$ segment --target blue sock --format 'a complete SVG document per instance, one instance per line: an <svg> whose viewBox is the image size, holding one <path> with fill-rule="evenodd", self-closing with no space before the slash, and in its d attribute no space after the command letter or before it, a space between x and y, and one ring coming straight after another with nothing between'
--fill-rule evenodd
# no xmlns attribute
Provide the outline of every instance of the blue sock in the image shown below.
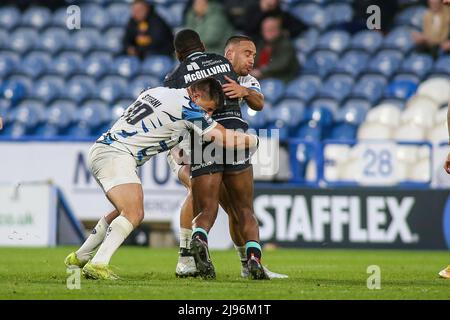
<svg viewBox="0 0 450 320"><path fill-rule="evenodd" d="M251 255L254 255L256 258L261 259L262 254L262 250L260 245L259 242L255 241L247 241L245 245L247 257L247 259L250 259Z"/></svg>
<svg viewBox="0 0 450 320"><path fill-rule="evenodd" d="M198 227L197 227L193 229L192 238L193 239L197 237L198 237L203 241L207 243L208 243L208 235L207 231L202 228Z"/></svg>

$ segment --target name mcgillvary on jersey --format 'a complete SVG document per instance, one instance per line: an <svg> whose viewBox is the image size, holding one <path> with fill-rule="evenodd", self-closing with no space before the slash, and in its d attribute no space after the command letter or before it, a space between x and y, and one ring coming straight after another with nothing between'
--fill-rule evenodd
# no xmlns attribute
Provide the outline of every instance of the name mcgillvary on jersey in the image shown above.
<svg viewBox="0 0 450 320"><path fill-rule="evenodd" d="M194 82L203 78L212 77L222 84L228 83L225 78L225 76L237 81L238 77L228 59L218 54L210 53L197 52L190 55L183 61L179 65L174 71L167 75L164 81L164 86L171 88L183 88L187 87ZM213 115L212 118L218 121L226 117L241 117L239 103L238 99L230 99L225 97L223 108L219 108Z"/></svg>
<svg viewBox="0 0 450 320"><path fill-rule="evenodd" d="M139 96L134 103L129 106L108 132L104 133L97 141L97 142L109 145L123 151L131 153L139 166L143 164L153 156L161 152L167 151L180 142L186 131L194 131L201 136L205 134L215 127L218 124L212 119L198 106L190 100L186 89L172 89L159 87L156 88L144 90Z"/></svg>

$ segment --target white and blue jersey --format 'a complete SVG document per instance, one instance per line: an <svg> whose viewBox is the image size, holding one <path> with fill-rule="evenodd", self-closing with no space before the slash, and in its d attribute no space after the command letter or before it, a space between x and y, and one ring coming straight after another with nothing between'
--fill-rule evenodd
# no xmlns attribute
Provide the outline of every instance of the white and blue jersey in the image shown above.
<svg viewBox="0 0 450 320"><path fill-rule="evenodd" d="M108 132L104 133L97 141L97 142L109 145L120 150L131 153L139 166L143 164L154 155L169 150L181 141L184 134L188 131L194 131L201 136L205 134L215 127L218 124L212 119L198 106L190 100L186 89L172 89L161 87L146 90L141 93L134 103L129 106Z"/></svg>

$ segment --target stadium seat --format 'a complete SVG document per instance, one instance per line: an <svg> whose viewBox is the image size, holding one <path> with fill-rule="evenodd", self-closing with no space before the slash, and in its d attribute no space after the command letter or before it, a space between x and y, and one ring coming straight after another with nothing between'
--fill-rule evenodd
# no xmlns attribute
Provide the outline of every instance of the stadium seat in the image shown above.
<svg viewBox="0 0 450 320"><path fill-rule="evenodd" d="M351 22L353 17L353 11L351 5L347 3L331 3L325 7L325 14L326 16L331 18L331 21L329 23L330 26L337 26L342 25L342 24Z"/></svg>
<svg viewBox="0 0 450 320"><path fill-rule="evenodd" d="M101 46L100 45L99 49L104 49L114 54L118 54L123 50L122 45L122 41L124 34L124 28L120 27L117 27L113 28L109 28L107 32L104 35Z"/></svg>
<svg viewBox="0 0 450 320"><path fill-rule="evenodd" d="M436 111L435 114L435 120L434 123L436 124L434 125L439 127L444 126L446 127L447 125L447 118L448 108L449 107L445 106Z"/></svg>
<svg viewBox="0 0 450 320"><path fill-rule="evenodd" d="M276 103L284 94L285 90L285 86L282 80L269 78L265 79L260 82L262 92L263 92L266 100L272 104Z"/></svg>
<svg viewBox="0 0 450 320"><path fill-rule="evenodd" d="M87 75L96 79L100 78L107 74L111 65L113 61L111 55L98 53L93 52L83 63L81 70Z"/></svg>
<svg viewBox="0 0 450 320"><path fill-rule="evenodd" d="M362 30L352 37L351 46L352 49L361 49L366 51L372 53L378 50L381 46L383 42L383 36L380 32L376 32L367 30Z"/></svg>
<svg viewBox="0 0 450 320"><path fill-rule="evenodd" d="M8 33L7 34L6 30L0 29L0 50L8 47L9 46Z"/></svg>
<svg viewBox="0 0 450 320"><path fill-rule="evenodd" d="M365 68L369 59L369 55L367 52L360 50L352 50L347 52L341 57L334 70L334 72L347 73L355 77L359 76L360 74Z"/></svg>
<svg viewBox="0 0 450 320"><path fill-rule="evenodd" d="M304 140L311 141L318 141L322 140L322 131L323 129L317 122L313 121L309 121L301 125L296 134L296 137Z"/></svg>
<svg viewBox="0 0 450 320"><path fill-rule="evenodd" d="M122 97L126 92L127 84L126 80L121 77L117 76L107 76L99 83L97 88L99 97L108 103L112 103L116 100Z"/></svg>
<svg viewBox="0 0 450 320"><path fill-rule="evenodd" d="M367 113L370 108L370 104L367 100L361 99L348 99L344 104L336 113L335 121L337 122L350 123L348 124L360 125L365 119Z"/></svg>
<svg viewBox="0 0 450 320"><path fill-rule="evenodd" d="M350 40L350 36L347 32L338 30L340 31L330 31L321 36L318 42L317 47L318 49L322 49L329 50L339 53L345 50L349 46Z"/></svg>
<svg viewBox="0 0 450 320"><path fill-rule="evenodd" d="M390 98L408 99L409 98L413 95L414 95L417 89L417 84L411 81L405 80L395 80L390 83L386 89L385 97Z"/></svg>
<svg viewBox="0 0 450 320"><path fill-rule="evenodd" d="M112 3L107 7L107 11L110 19L110 25L114 26L115 27L122 27L126 26L130 18L130 9L128 4L124 3Z"/></svg>
<svg viewBox="0 0 450 320"><path fill-rule="evenodd" d="M429 129L433 127L435 123L435 110L431 109L421 106L417 106L415 107L408 107L402 112L401 117L401 122L404 124L413 124L417 126L422 128Z"/></svg>
<svg viewBox="0 0 450 320"><path fill-rule="evenodd" d="M266 123L266 118L263 114L262 112L258 112L251 109L247 106L245 105L241 107L242 115L243 119L248 123L250 128L257 129L264 128Z"/></svg>
<svg viewBox="0 0 450 320"><path fill-rule="evenodd" d="M59 98L63 92L64 88L64 83L63 79L57 76L44 76L37 80L33 86L30 94L32 98L39 99L46 103L50 102L54 99Z"/></svg>
<svg viewBox="0 0 450 320"><path fill-rule="evenodd" d="M141 66L141 74L151 75L156 77L162 80L173 68L173 61L170 56L160 55L154 55L146 58L143 62Z"/></svg>
<svg viewBox="0 0 450 320"><path fill-rule="evenodd" d="M354 82L353 77L349 75L343 74L334 74L329 77L322 85L319 91L319 97L332 98L337 101L340 102L347 97L350 93L352 89Z"/></svg>
<svg viewBox="0 0 450 320"><path fill-rule="evenodd" d="M329 73L335 66L338 61L338 54L332 51L326 50L318 50L312 52L308 57L304 66L302 70L305 73L310 73L317 74L323 77L327 76Z"/></svg>
<svg viewBox="0 0 450 320"><path fill-rule="evenodd" d="M313 109L316 108L324 108L329 110L332 116L336 113L339 107L339 103L335 100L330 98L318 98L311 101L310 105Z"/></svg>
<svg viewBox="0 0 450 320"><path fill-rule="evenodd" d="M99 49L108 44L108 34L100 36L99 31L95 29L91 28L82 28L82 29L71 32L71 38L68 43L68 48L78 51L83 54L85 54L92 50L99 48ZM121 38L117 40L119 42Z"/></svg>
<svg viewBox="0 0 450 320"><path fill-rule="evenodd" d="M412 123L404 123L399 127L395 129L393 136L394 139L401 141L422 141L425 139L426 135L426 130L423 128L416 125Z"/></svg>
<svg viewBox="0 0 450 320"><path fill-rule="evenodd" d="M418 183L427 183L431 182L432 168L431 163L429 158L421 160L413 166L412 170L409 171L409 175L408 176L410 181Z"/></svg>
<svg viewBox="0 0 450 320"><path fill-rule="evenodd" d="M69 100L55 100L50 106L47 112L47 122L52 125L57 126L58 130L62 130L67 128L75 121L75 117L77 108L77 105L73 102Z"/></svg>
<svg viewBox="0 0 450 320"><path fill-rule="evenodd" d="M140 62L138 58L136 57L125 56L121 56L117 58L116 58L111 65L111 69L110 70L112 74L120 75L121 76L125 78L131 78L135 76L140 70Z"/></svg>
<svg viewBox="0 0 450 320"><path fill-rule="evenodd" d="M303 101L295 99L285 99L280 101L276 106L272 108L272 113L271 118L275 120L280 120L287 124L288 128L293 128L298 127L300 123L304 120L305 114L305 106Z"/></svg>
<svg viewBox="0 0 450 320"><path fill-rule="evenodd" d="M5 99L9 102L11 106L15 106L17 104L24 98L25 98L30 88L30 87L25 86L28 85L23 81L18 80L9 78L7 82L2 85L2 89L0 93L1 94L1 98ZM24 77L29 81L30 81L28 77Z"/></svg>
<svg viewBox="0 0 450 320"><path fill-rule="evenodd" d="M386 85L386 79L381 75L374 75L368 74L364 75L356 81L351 94L354 97L362 98L366 99L372 104L376 103L379 100L383 93Z"/></svg>
<svg viewBox="0 0 450 320"><path fill-rule="evenodd" d="M411 73L416 75L422 78L428 74L431 69L433 65L433 59L429 55L413 53L407 59L403 61L400 71ZM450 61L446 62L450 63Z"/></svg>
<svg viewBox="0 0 450 320"><path fill-rule="evenodd" d="M298 18L304 23L308 26L323 30L327 28L328 24L331 22L328 16L327 20L326 12L321 7L316 4L300 4L291 9L292 14Z"/></svg>
<svg viewBox="0 0 450 320"><path fill-rule="evenodd" d="M96 92L95 91L96 86L95 82L91 77L87 76L80 75L76 75L71 78L67 83L65 93L65 97L73 101L78 104L82 103L85 99L96 98L95 96Z"/></svg>
<svg viewBox="0 0 450 320"><path fill-rule="evenodd" d="M358 126L348 123L342 123L332 127L330 132L328 136L330 138L328 139L339 140L354 140L356 136Z"/></svg>
<svg viewBox="0 0 450 320"><path fill-rule="evenodd" d="M442 55L444 56L440 56L436 62L433 68L433 72L438 73L449 74L450 72L450 55Z"/></svg>
<svg viewBox="0 0 450 320"><path fill-rule="evenodd" d="M389 32L383 42L383 48L395 49L400 50L404 53L411 51L415 45L412 39L411 34L414 29L406 27L399 27Z"/></svg>
<svg viewBox="0 0 450 320"><path fill-rule="evenodd" d="M42 75L46 71L47 67L51 60L51 56L48 53L40 51L32 51L23 59L16 70L16 73L22 73L27 76L31 78L36 78Z"/></svg>
<svg viewBox="0 0 450 320"><path fill-rule="evenodd" d="M391 77L397 70L400 66L400 64L403 58L403 54L399 51L386 49L378 52L376 56L370 61L367 69L369 72L373 72L382 74L387 77Z"/></svg>
<svg viewBox="0 0 450 320"><path fill-rule="evenodd" d="M136 78L135 78L129 86L127 91L131 98L136 99L142 91L148 88L152 88L157 87L162 85L161 81L158 78L150 76L140 76Z"/></svg>
<svg viewBox="0 0 450 320"><path fill-rule="evenodd" d="M287 98L294 98L301 99L306 102L310 101L316 94L321 84L321 78L315 75L303 75L295 79L290 82L287 87L284 96Z"/></svg>
<svg viewBox="0 0 450 320"><path fill-rule="evenodd" d="M94 137L96 138L100 135L95 132L96 134L92 133L90 133L96 129L91 130L91 128L85 123L78 123L74 125L73 125L66 131L65 135L71 139L75 138L79 139L88 138L92 138Z"/></svg>
<svg viewBox="0 0 450 320"><path fill-rule="evenodd" d="M6 30L10 31L15 28L20 24L21 19L21 15L19 10L15 7L10 6L6 6L4 7L0 7L0 28Z"/></svg>
<svg viewBox="0 0 450 320"><path fill-rule="evenodd" d="M44 31L40 36L39 40L36 44L36 48L38 49L47 51L53 54L55 54L60 51L65 49L67 45L69 35L66 31L66 29L60 28L49 28Z"/></svg>
<svg viewBox="0 0 450 320"><path fill-rule="evenodd" d="M448 131L447 124L443 125L436 126L427 131L426 138L428 140L434 144L438 144L443 142L447 142Z"/></svg>
<svg viewBox="0 0 450 320"><path fill-rule="evenodd" d="M111 118L111 113L106 103L100 100L90 100L85 102L81 108L77 113L76 119L78 120L78 127L86 125L91 131L93 133L101 126L109 122Z"/></svg>
<svg viewBox="0 0 450 320"><path fill-rule="evenodd" d="M397 128L400 124L401 110L397 106L388 104L383 104L375 107L369 110L366 116L366 123L375 123L383 125L392 128Z"/></svg>
<svg viewBox="0 0 450 320"><path fill-rule="evenodd" d="M420 78L416 75L412 73L406 73L398 72L392 79L392 81L406 81L411 83L417 86L417 88L420 83Z"/></svg>
<svg viewBox="0 0 450 320"><path fill-rule="evenodd" d="M14 117L14 122L23 125L28 133L31 131L45 119L45 108L43 103L39 101L28 99L22 101L14 112L13 111Z"/></svg>
<svg viewBox="0 0 450 320"><path fill-rule="evenodd" d="M19 57L16 53L8 51L0 51L0 79L4 79L12 73L15 68L19 65L20 58Z"/></svg>
<svg viewBox="0 0 450 320"><path fill-rule="evenodd" d="M52 15L49 9L44 7L29 7L22 15L21 26L30 27L34 29L38 30L42 29L46 27L51 23L51 19Z"/></svg>
<svg viewBox="0 0 450 320"><path fill-rule="evenodd" d="M83 58L79 53L75 52L67 51L63 51L52 61L48 64L48 73L56 74L60 76L65 78L70 76L75 73L78 73L81 69Z"/></svg>
<svg viewBox="0 0 450 320"><path fill-rule="evenodd" d="M110 18L106 10L98 5L92 4L88 4L86 5L82 5L80 9L82 13L81 16L81 24L84 26L97 29L102 30L106 27L108 27L110 23L109 22ZM121 14L126 15L129 11L129 9Z"/></svg>
<svg viewBox="0 0 450 320"><path fill-rule="evenodd" d="M320 33L317 29L311 28L310 28L294 40L294 45L297 51L308 53L315 49L318 42Z"/></svg>
<svg viewBox="0 0 450 320"><path fill-rule="evenodd" d="M406 109L417 108L421 108L429 111L434 114L439 108L439 104L437 104L435 100L434 100L428 96L420 94L417 94L408 100L406 104Z"/></svg>
<svg viewBox="0 0 450 320"><path fill-rule="evenodd" d="M417 91L418 95L425 95L433 99L439 105L446 103L450 100L450 83L449 79L436 77L437 78L432 78L425 81L425 82L421 83Z"/></svg>
<svg viewBox="0 0 450 320"><path fill-rule="evenodd" d="M9 37L9 48L14 51L20 54L24 54L34 48L39 38L38 33L34 30L30 28L19 28L14 30L14 31Z"/></svg>
<svg viewBox="0 0 450 320"><path fill-rule="evenodd" d="M332 125L334 117L333 109L320 102L325 101L325 99L321 99L314 102L310 107L305 109L305 121L315 123L319 126L324 127L328 127Z"/></svg>
<svg viewBox="0 0 450 320"><path fill-rule="evenodd" d="M157 5L156 8L157 13L173 28L177 28L182 26L186 4L187 3L181 3L173 2L166 5Z"/></svg>
<svg viewBox="0 0 450 320"><path fill-rule="evenodd" d="M414 27L418 29L422 29L423 24L423 18L424 14L427 9L425 6L413 6L405 9L400 12L396 17L394 21L395 24L401 26L410 26Z"/></svg>
<svg viewBox="0 0 450 320"><path fill-rule="evenodd" d="M371 122L364 122L359 128L357 134L357 139L360 140L387 140L392 138L392 129L389 127L385 125L379 123Z"/></svg>
<svg viewBox="0 0 450 320"><path fill-rule="evenodd" d="M51 18L51 25L55 27L63 28L67 28L67 16L68 18L67 11L67 7L64 7L57 9L53 14Z"/></svg>

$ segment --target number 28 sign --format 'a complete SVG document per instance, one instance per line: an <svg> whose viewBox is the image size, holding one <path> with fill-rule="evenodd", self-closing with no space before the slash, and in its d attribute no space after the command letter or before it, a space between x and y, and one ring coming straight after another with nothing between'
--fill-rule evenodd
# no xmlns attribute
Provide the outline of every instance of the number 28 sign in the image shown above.
<svg viewBox="0 0 450 320"><path fill-rule="evenodd" d="M397 183L396 164L396 143L390 143L364 142L358 144L359 154L359 177L361 177L361 184L375 185L378 184L382 185L395 184Z"/></svg>

